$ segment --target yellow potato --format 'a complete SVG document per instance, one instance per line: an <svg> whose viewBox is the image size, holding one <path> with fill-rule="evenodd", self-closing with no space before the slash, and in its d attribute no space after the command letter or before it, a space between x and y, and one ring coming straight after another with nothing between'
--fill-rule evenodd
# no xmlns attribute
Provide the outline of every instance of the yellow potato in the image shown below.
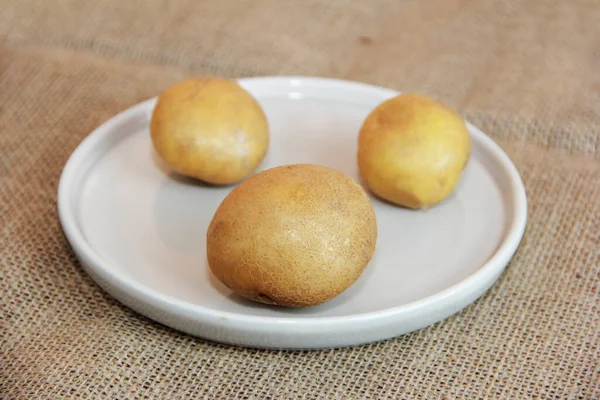
<svg viewBox="0 0 600 400"><path fill-rule="evenodd" d="M323 166L304 164L277 167L258 173L234 188L217 209L207 231L207 257L212 273L235 293L261 303L293 307L313 306L332 299L350 287L361 275L375 251L377 236L376 216L368 195L353 179L334 169Z"/></svg>
<svg viewBox="0 0 600 400"><path fill-rule="evenodd" d="M471 149L470 135L464 121L459 114L437 101L426 96L417 94L402 94L383 102L372 111L365 120L360 130L359 135L357 160L360 172L368 187L375 195L392 203L413 209L425 209L446 199L454 190L470 157Z"/></svg>
<svg viewBox="0 0 600 400"><path fill-rule="evenodd" d="M230 184L240 181L249 175L260 165L266 154L269 143L268 123L265 114L257 101L235 81L213 77L197 77L179 82L166 89L159 97L151 119L150 129L151 137L154 148L167 165L180 174L214 184Z"/></svg>

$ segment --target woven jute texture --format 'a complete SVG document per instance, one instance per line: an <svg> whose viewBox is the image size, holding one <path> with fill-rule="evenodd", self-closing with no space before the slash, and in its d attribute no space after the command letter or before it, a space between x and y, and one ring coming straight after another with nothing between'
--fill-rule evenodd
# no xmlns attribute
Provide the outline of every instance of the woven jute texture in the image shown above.
<svg viewBox="0 0 600 400"><path fill-rule="evenodd" d="M0 0L0 399L76 398L121 399L261 398L378 399L600 399L600 33L600 3L596 1L355 1L148 1ZM460 313L421 331L375 344L343 349L300 352L254 350L212 343L174 331L137 314L110 298L84 273L63 236L57 213L56 188L63 165L77 145L99 124L133 104L153 96L175 81L196 74L214 74L231 77L278 74L315 75L355 80L433 95L447 102L496 140L512 158L525 182L529 203L529 222L523 242L504 274L488 293Z"/></svg>

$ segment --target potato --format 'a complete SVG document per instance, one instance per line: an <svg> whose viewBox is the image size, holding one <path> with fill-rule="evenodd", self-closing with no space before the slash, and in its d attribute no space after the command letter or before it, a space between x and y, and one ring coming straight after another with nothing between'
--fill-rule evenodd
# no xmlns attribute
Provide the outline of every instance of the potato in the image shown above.
<svg viewBox="0 0 600 400"><path fill-rule="evenodd" d="M328 301L343 292L359 278L372 257L376 247L377 233L376 216L370 199L361 186L343 173L329 167L306 164L275 167L258 173L234 188L218 207L208 228L206 241L208 262L212 272L219 280L236 293L251 300L268 304L293 307L313 306Z"/></svg>
<svg viewBox="0 0 600 400"><path fill-rule="evenodd" d="M169 87L160 95L153 111L150 127L150 132L153 145L156 151L169 167L179 174L212 184L223 185L235 183L245 178L255 171L266 155L269 144L269 132L267 119L261 107L251 94L234 81L215 77L197 77L184 80Z"/></svg>
<svg viewBox="0 0 600 400"><path fill-rule="evenodd" d="M370 190L377 196L394 204L415 209L425 209L446 199L454 190L469 159L471 151L471 141L469 132L461 116L443 104L428 97L417 94L403 94L394 97L378 105L366 118L359 132L357 159L360 173Z"/></svg>

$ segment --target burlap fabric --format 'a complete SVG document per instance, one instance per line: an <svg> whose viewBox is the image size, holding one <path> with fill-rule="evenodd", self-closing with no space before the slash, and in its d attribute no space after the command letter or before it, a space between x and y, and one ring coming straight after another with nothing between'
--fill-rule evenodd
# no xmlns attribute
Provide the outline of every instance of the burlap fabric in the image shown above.
<svg viewBox="0 0 600 400"><path fill-rule="evenodd" d="M75 398L150 398L163 399L196 398L315 398L330 399L391 398L444 399L507 398L600 399L600 3L596 1L390 1L176 1L0 1L0 399ZM482 298L457 315L422 331L376 344L344 349L304 352L251 350L212 343L176 332L136 314L108 297L81 270L62 234L57 215L56 196L58 177L70 153L93 128L123 109L149 97L182 77L202 73L237 76L277 74L317 75L356 80L425 93L442 98L491 135L508 152L524 178L530 204L528 229L521 247L498 283Z"/></svg>

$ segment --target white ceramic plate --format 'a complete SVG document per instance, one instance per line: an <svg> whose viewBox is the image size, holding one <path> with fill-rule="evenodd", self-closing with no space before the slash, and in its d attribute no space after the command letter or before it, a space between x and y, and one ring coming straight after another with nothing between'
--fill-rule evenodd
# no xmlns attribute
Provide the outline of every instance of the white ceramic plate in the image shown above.
<svg viewBox="0 0 600 400"><path fill-rule="evenodd" d="M211 340L245 346L300 349L347 346L382 340L420 329L454 314L481 296L497 279L518 247L526 225L526 196L519 174L505 153L478 129L469 124L473 142L472 157L454 194L442 203L426 211L413 211L392 206L373 198L378 220L379 236L375 256L360 279L350 289L331 301L316 307L304 309L284 309L249 302L234 295L210 274L205 257L205 233L213 214L220 202L232 188L206 187L171 174L153 153L148 127L155 100L151 99L124 111L95 130L73 153L61 176L58 200L60 217L66 236L84 268L100 286L121 302L154 320L179 330ZM376 105L397 93L391 90L350 82L314 78L270 77L239 80L261 103L268 117L271 130L271 146L261 169L289 163L317 163L334 167L358 179L356 160L357 133L363 120Z"/></svg>

